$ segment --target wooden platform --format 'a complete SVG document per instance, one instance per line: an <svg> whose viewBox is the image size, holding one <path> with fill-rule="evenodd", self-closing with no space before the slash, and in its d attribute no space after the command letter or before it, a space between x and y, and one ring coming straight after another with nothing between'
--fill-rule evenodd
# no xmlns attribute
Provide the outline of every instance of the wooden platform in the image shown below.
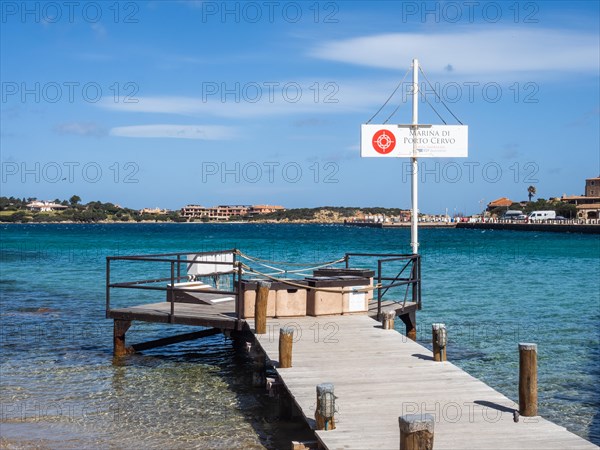
<svg viewBox="0 0 600 450"><path fill-rule="evenodd" d="M119 320L170 323L197 326L215 327L224 330L240 330L243 328L245 321L237 318L235 312L235 305L234 300L225 302L212 304L213 305L176 302L174 308L175 314L171 318L171 306L170 302L163 302L139 305L125 308L111 309L107 317Z"/></svg>
<svg viewBox="0 0 600 450"><path fill-rule="evenodd" d="M199 303L175 302L175 315L171 318L171 307L170 302L163 302L139 305L123 308L111 309L108 314L109 318L120 320L165 323L212 327L224 330L243 330L246 320L236 318L234 300L211 304L211 305ZM392 301L383 301L381 309L396 308L399 314L408 314L416 311L416 304L408 301L404 307L400 304ZM369 315L376 316L377 311L377 301L371 301L369 307Z"/></svg>
<svg viewBox="0 0 600 450"><path fill-rule="evenodd" d="M366 315L346 316L312 317L267 320L267 334L256 336L258 343L277 368L279 327L289 324L301 330L293 345L293 368L277 370L279 376L309 424L314 427L314 416L316 401L316 385L326 382L334 383L337 400L336 429L331 431L317 431L316 436L326 449L399 449L399 416L411 413L429 413L435 416L434 449L593 449L597 446L540 417L527 418L521 417L518 423L513 422L513 411L518 406L506 397L449 362L434 362L430 351L394 330L383 330L378 322ZM515 396L517 391L518 373L515 373ZM248 326L253 327L252 320L248 320Z"/></svg>

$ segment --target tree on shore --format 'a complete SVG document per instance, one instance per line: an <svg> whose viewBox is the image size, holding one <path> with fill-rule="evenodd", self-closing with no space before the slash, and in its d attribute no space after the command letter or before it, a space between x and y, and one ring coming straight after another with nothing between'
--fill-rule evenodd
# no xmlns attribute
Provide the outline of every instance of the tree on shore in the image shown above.
<svg viewBox="0 0 600 450"><path fill-rule="evenodd" d="M80 196L74 195L69 199L71 206L76 206L81 200Z"/></svg>
<svg viewBox="0 0 600 450"><path fill-rule="evenodd" d="M530 202L532 201L532 197L536 195L537 190L536 190L535 186L532 185L527 188L529 201Z"/></svg>

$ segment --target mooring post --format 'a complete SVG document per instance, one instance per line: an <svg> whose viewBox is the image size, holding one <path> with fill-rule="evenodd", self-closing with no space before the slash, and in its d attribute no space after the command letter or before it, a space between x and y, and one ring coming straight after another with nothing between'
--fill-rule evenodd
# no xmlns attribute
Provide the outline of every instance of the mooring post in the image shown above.
<svg viewBox="0 0 600 450"><path fill-rule="evenodd" d="M254 321L255 319L255 334L266 334L266 318L268 299L269 292L271 284L269 281L261 280L257 284L257 291L256 295Z"/></svg>
<svg viewBox="0 0 600 450"><path fill-rule="evenodd" d="M377 292L378 290L377 299L377 320L381 320L382 308L382 292L381 288L382 278L382 274L381 270L382 266L382 261L378 259L377 278L377 287L378 285Z"/></svg>
<svg viewBox="0 0 600 450"><path fill-rule="evenodd" d="M170 276L171 280L169 292L170 308L169 323L174 323L175 307L174 308L175 302L175 281L174 262L170 262L171 267L170 268L171 272Z"/></svg>
<svg viewBox="0 0 600 450"><path fill-rule="evenodd" d="M420 255L418 255L417 262L417 273L418 279L417 283L418 297L417 295L418 303L418 310L422 310L422 295L421 288L422 284L421 283L421 259Z"/></svg>
<svg viewBox="0 0 600 450"><path fill-rule="evenodd" d="M331 383L323 383L316 386L317 399L317 404L315 413L316 425L316 430L335 430L335 421L334 417L335 411L335 404L334 385Z"/></svg>
<svg viewBox="0 0 600 450"><path fill-rule="evenodd" d="M447 334L446 325L442 323L433 323L432 326L432 335L433 353L433 357L434 361L442 362L447 360L446 348L447 344Z"/></svg>
<svg viewBox="0 0 600 450"><path fill-rule="evenodd" d="M294 329L291 327L286 327L284 328L280 328L279 343L279 368L291 368L292 366L293 333Z"/></svg>
<svg viewBox="0 0 600 450"><path fill-rule="evenodd" d="M252 358L253 372L252 382L254 387L264 388L266 385L266 357L264 352L259 348L258 344L256 344L251 346L250 354Z"/></svg>
<svg viewBox="0 0 600 450"><path fill-rule="evenodd" d="M272 377L267 377L266 380L266 388L268 396L272 398L277 398L279 395L279 391L281 383L279 379Z"/></svg>
<svg viewBox="0 0 600 450"><path fill-rule="evenodd" d="M538 411L537 404L537 344L531 343L519 343L519 414L526 417L537 416Z"/></svg>
<svg viewBox="0 0 600 450"><path fill-rule="evenodd" d="M432 450L434 438L434 417L429 414L411 414L399 417L400 437L400 450Z"/></svg>
<svg viewBox="0 0 600 450"><path fill-rule="evenodd" d="M237 269L236 290L237 294L236 295L236 316L239 320L241 317L242 305L242 301L244 294L242 291L242 280L243 270L241 261L237 260ZM235 254L234 257L235 259Z"/></svg>
<svg viewBox="0 0 600 450"><path fill-rule="evenodd" d="M130 327L132 322L130 320L126 320L114 319L113 345L113 355L116 357L120 357L125 355L130 352L126 346L126 333Z"/></svg>
<svg viewBox="0 0 600 450"><path fill-rule="evenodd" d="M394 309L390 309L382 312L382 328L388 330L393 330L394 328L394 320L396 315L396 311Z"/></svg>

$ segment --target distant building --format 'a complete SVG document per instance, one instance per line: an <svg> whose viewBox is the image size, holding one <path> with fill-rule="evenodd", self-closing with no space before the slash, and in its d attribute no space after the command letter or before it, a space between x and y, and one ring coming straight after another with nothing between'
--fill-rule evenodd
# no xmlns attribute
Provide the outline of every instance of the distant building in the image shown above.
<svg viewBox="0 0 600 450"><path fill-rule="evenodd" d="M490 211L496 208L502 207L507 209L515 202L505 197L501 197L501 198L495 200L487 204L487 210Z"/></svg>
<svg viewBox="0 0 600 450"><path fill-rule="evenodd" d="M600 177L598 177L594 178L586 179L585 192L585 196L588 197L600 197Z"/></svg>
<svg viewBox="0 0 600 450"><path fill-rule="evenodd" d="M279 211L285 211L285 208L283 206L273 205L252 205L248 213L249 215L253 216L263 214L267 214Z"/></svg>
<svg viewBox="0 0 600 450"><path fill-rule="evenodd" d="M346 219L347 222L356 223L392 223L409 222L411 219L411 210L404 210L400 211L399 215L371 214L366 214L362 211L358 210L353 217Z"/></svg>
<svg viewBox="0 0 600 450"><path fill-rule="evenodd" d="M181 209L181 216L189 220L198 218L202 219L205 218L209 220L227 220L230 218L229 209L222 206L212 207L206 207L199 205L188 205Z"/></svg>
<svg viewBox="0 0 600 450"><path fill-rule="evenodd" d="M589 220L597 220L600 216L600 177L593 178L585 179L585 195L581 196L569 196L563 195L559 200L576 205L577 213L577 217L580 219Z"/></svg>
<svg viewBox="0 0 600 450"><path fill-rule="evenodd" d="M41 212L56 211L63 210L68 208L68 206L63 205L56 203L48 201L33 201L25 206L32 211Z"/></svg>
<svg viewBox="0 0 600 450"><path fill-rule="evenodd" d="M581 219L587 220L600 219L600 202L595 203L581 204L576 206L577 212L577 217Z"/></svg>
<svg viewBox="0 0 600 450"><path fill-rule="evenodd" d="M228 218L233 217L239 217L248 215L248 214L252 207L247 205L221 205L217 207L220 214L228 216Z"/></svg>
<svg viewBox="0 0 600 450"><path fill-rule="evenodd" d="M268 205L221 205L213 207L206 207L199 205L187 205L181 209L181 216L189 220L198 218L202 219L205 218L212 221L230 220L232 217L235 218L249 217L278 211L286 209L282 206Z"/></svg>
<svg viewBox="0 0 600 450"><path fill-rule="evenodd" d="M140 210L139 211L140 214L168 214L170 210L166 209L161 209L157 207L158 208L144 208Z"/></svg>

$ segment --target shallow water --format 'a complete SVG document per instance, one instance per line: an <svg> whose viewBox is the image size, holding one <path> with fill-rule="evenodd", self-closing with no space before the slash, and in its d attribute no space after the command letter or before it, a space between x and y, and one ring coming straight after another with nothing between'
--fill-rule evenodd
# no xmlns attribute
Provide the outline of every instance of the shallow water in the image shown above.
<svg viewBox="0 0 600 450"><path fill-rule="evenodd" d="M128 358L120 365L112 365L112 322L104 319L105 256L156 252L193 251L239 248L250 254L278 260L317 261L334 259L349 251L409 252L409 229L369 229L316 225L173 224L67 225L1 225L0 311L2 360L0 389L2 438L25 447L35 442L45 448L281 448L295 434L307 433L301 423L276 419L274 401L252 387L246 356L234 349L231 341L221 335L152 350ZM418 313L418 340L429 346L431 322L446 322L450 338L448 358L515 401L517 397L518 343L527 341L539 344L539 403L541 415L600 445L600 397L598 393L600 344L598 329L600 322L600 237L589 235L495 231L426 229L421 231L424 310ZM128 334L128 342L139 342L173 334L174 328L136 322ZM149 294L133 296L129 293L115 296L116 305L158 301ZM134 278L141 269L126 266L114 275Z"/></svg>

